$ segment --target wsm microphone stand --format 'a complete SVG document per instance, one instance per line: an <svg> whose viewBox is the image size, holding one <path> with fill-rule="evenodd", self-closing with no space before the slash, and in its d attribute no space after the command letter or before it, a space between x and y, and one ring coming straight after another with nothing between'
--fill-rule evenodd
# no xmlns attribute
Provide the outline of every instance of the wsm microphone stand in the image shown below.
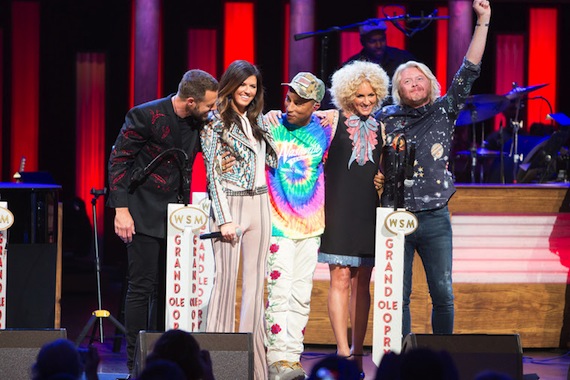
<svg viewBox="0 0 570 380"><path fill-rule="evenodd" d="M413 174L413 159L411 155L415 156L415 151L411 154L408 153L408 144L404 134L400 135L387 137L387 143L383 148L382 171L385 176L385 187L382 196L382 207L393 207L394 211L404 207L404 187L411 186ZM410 157L412 161L410 165Z"/></svg>
<svg viewBox="0 0 570 380"><path fill-rule="evenodd" d="M101 286L100 271L101 273L98 241L96 207L97 200L99 196L106 194L107 190L106 188L99 190L92 188L90 192L93 196L91 203L92 205L94 240L95 259L96 273L97 291L98 309L92 312L92 314L89 320L81 332L76 341L76 346L79 346L85 337L89 329L93 327L89 343L92 344L94 336L97 326L94 325L96 320L99 320L100 343L104 343L103 319L108 318L115 326L119 330L126 335L126 329L117 319L112 316L110 312L102 308Z"/></svg>

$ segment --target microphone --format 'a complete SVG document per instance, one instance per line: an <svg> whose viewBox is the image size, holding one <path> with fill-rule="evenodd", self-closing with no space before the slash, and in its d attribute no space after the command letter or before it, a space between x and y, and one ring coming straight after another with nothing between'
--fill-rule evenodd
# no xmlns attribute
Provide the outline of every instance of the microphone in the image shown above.
<svg viewBox="0 0 570 380"><path fill-rule="evenodd" d="M393 186L394 192L394 211L404 203L403 194L402 190L399 185L406 175L406 169L407 149L408 145L407 140L404 133L398 135L395 141L394 166L394 176L393 178L394 182ZM403 153L404 162L401 162L401 153Z"/></svg>
<svg viewBox="0 0 570 380"><path fill-rule="evenodd" d="M134 182L140 182L147 174L145 170L141 168L137 168L133 170L131 177L131 181Z"/></svg>
<svg viewBox="0 0 570 380"><path fill-rule="evenodd" d="M90 194L99 196L102 195L106 195L107 193L107 188L105 187L102 189L97 189L93 188L90 190Z"/></svg>
<svg viewBox="0 0 570 380"><path fill-rule="evenodd" d="M178 148L169 148L159 154L149 163L143 168L138 167L134 169L131 175L131 182L139 182L153 170L156 163L163 159L167 155L175 153L181 153L184 158L184 167L181 167L180 158L181 157L177 156L177 163L182 176L183 177L185 176L184 169L188 167L189 163L189 157L187 153L182 149Z"/></svg>
<svg viewBox="0 0 570 380"><path fill-rule="evenodd" d="M223 236L221 232L220 231L214 232L202 234L198 237L203 240L205 239L209 239L222 238ZM242 236L242 231L240 228L236 228L236 234L238 238Z"/></svg>

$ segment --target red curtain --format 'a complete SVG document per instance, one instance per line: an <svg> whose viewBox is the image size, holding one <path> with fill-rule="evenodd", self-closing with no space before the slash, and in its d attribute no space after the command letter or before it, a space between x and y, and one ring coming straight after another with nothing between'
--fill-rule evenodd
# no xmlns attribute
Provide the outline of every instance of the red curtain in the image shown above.
<svg viewBox="0 0 570 380"><path fill-rule="evenodd" d="M162 0L133 0L131 14L131 29L130 84L131 88L130 103L131 107L136 105L162 97L162 74L163 66L162 53L163 49L162 22Z"/></svg>
<svg viewBox="0 0 570 380"><path fill-rule="evenodd" d="M189 29L188 34L188 69L201 69L215 76L217 71L217 53L216 49L217 43L217 33L215 29ZM199 153L194 162L191 183L191 193L198 192L206 192L206 178L205 167L201 153Z"/></svg>
<svg viewBox="0 0 570 380"><path fill-rule="evenodd" d="M360 41L359 31L342 31L340 37L340 62L345 62L349 58L354 55L358 53L362 48Z"/></svg>
<svg viewBox="0 0 570 380"><path fill-rule="evenodd" d="M22 157L26 158L25 171L38 171L39 103L39 52L40 6L37 1L12 1L12 45L11 54L12 58L11 99L11 152L10 173L18 172Z"/></svg>
<svg viewBox="0 0 570 380"><path fill-rule="evenodd" d="M224 54L223 58L224 66L224 71L233 60L241 59L246 60L255 64L254 43L254 4L251 2L225 2L224 27Z"/></svg>
<svg viewBox="0 0 570 380"><path fill-rule="evenodd" d="M550 103L555 113L557 109L556 99L557 85L557 52L558 10L554 8L531 8L529 16L529 50L528 85L548 84L548 86L529 94L529 98L541 96L547 99ZM528 129L534 123L545 123L546 115L550 112L546 102L539 100L529 100L527 110L527 121Z"/></svg>
<svg viewBox="0 0 570 380"><path fill-rule="evenodd" d="M524 84L524 56L524 36L521 34L499 34L496 39L495 88L495 93L501 95L508 93L512 88L512 84L516 83L521 86ZM494 129L499 130L501 123L504 127L509 122L502 113L495 117L495 122Z"/></svg>
<svg viewBox="0 0 570 380"><path fill-rule="evenodd" d="M157 77L156 98L164 97L163 89L163 85L164 79L163 75L164 67L164 33L163 22L162 3L160 0L158 10L158 42L157 65L157 69L156 73Z"/></svg>
<svg viewBox="0 0 570 380"><path fill-rule="evenodd" d="M283 51L284 62L283 69L283 83L287 83L293 78L289 78L289 63L290 57L289 53L290 45L290 35L291 31L290 24L291 17L290 8L290 4L286 3L284 6L284 20ZM283 86L282 90L283 100L288 90L287 86Z"/></svg>
<svg viewBox="0 0 570 380"><path fill-rule="evenodd" d="M91 188L102 189L105 183L105 169L106 165L105 144L105 53L79 53L76 58L76 167L76 194L88 204L92 197L90 193ZM103 231L103 216L104 208L102 204L97 210L97 225L99 236ZM87 214L92 221L92 209L88 207Z"/></svg>
<svg viewBox="0 0 570 380"><path fill-rule="evenodd" d="M0 28L0 146L4 152L2 134L3 136L3 107L2 109L3 101L3 58L4 60L3 52L4 40L3 33L3 29ZM0 181L3 175L1 175L3 166L2 154L0 151Z"/></svg>
<svg viewBox="0 0 570 380"><path fill-rule="evenodd" d="M216 29L188 29L188 69L201 69L217 77L217 33Z"/></svg>
<svg viewBox="0 0 570 380"><path fill-rule="evenodd" d="M406 50L406 38L404 34L399 30L390 22L387 21L387 32L386 30L387 44L390 46ZM387 16L391 17L404 15L406 11L405 7L399 6L390 5L386 6L379 6L377 9L377 18L385 18L387 14Z"/></svg>
<svg viewBox="0 0 570 380"><path fill-rule="evenodd" d="M440 20L436 22L436 65L435 74L441 86L442 92L441 90L442 95L446 93L447 87L447 70L448 48L448 20ZM448 16L448 7L437 7L438 16Z"/></svg>
<svg viewBox="0 0 570 380"><path fill-rule="evenodd" d="M136 23L136 0L132 0L131 5L131 9L130 46L130 53L129 88L130 88L129 95L129 108L134 107L135 103L135 84L135 61Z"/></svg>

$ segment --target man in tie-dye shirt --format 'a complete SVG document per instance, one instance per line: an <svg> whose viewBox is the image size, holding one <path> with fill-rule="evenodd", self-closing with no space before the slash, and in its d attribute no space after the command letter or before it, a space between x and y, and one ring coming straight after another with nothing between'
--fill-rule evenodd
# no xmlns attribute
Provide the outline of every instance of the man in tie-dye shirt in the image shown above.
<svg viewBox="0 0 570 380"><path fill-rule="evenodd" d="M268 258L268 298L266 310L267 356L270 380L305 379L305 373L300 362L300 356L303 351L304 330L309 318L313 274L316 266L321 234L324 230L324 178L323 165L336 125L336 120L330 125L322 126L319 118L313 114L319 107L325 92L325 84L311 73L301 72L285 85L289 86L285 101L286 114L281 117L279 125L273 127L272 131L279 159L278 168L266 171L272 211L272 241Z"/></svg>

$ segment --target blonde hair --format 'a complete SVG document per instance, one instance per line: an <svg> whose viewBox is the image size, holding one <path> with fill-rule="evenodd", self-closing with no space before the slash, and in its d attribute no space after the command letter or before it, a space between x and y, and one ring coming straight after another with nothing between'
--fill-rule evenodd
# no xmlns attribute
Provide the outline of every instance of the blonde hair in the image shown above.
<svg viewBox="0 0 570 380"><path fill-rule="evenodd" d="M353 113L357 113L356 112L353 102L359 87L364 82L368 82L377 96L377 102L373 108L373 112L379 109L383 101L388 94L389 82L389 78L384 69L377 64L365 61L353 61L336 71L332 77L331 92L333 104L339 109Z"/></svg>
<svg viewBox="0 0 570 380"><path fill-rule="evenodd" d="M393 86L392 91L392 96L394 104L398 105L402 104L400 93L400 83L401 77L403 70L410 68L417 68L430 82L430 103L432 103L440 96L441 92L441 87L435 76L429 68L425 64L415 61L408 61L408 62L401 64L396 70L393 76L392 82Z"/></svg>

